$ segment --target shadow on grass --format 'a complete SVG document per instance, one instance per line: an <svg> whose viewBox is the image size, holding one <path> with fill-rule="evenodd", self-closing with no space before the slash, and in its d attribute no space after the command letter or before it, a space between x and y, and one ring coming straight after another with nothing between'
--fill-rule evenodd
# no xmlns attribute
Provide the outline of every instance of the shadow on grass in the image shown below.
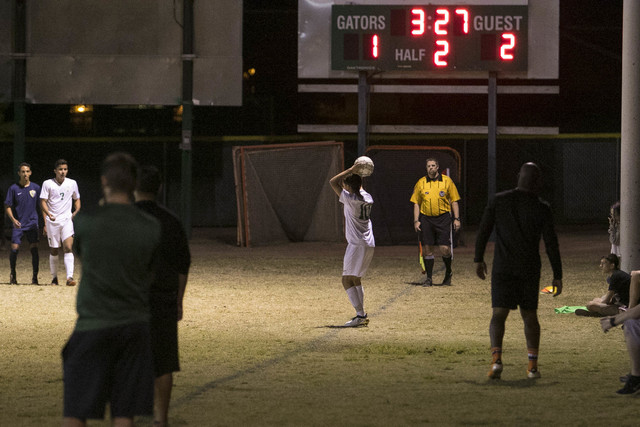
<svg viewBox="0 0 640 427"><path fill-rule="evenodd" d="M0 283L0 285L13 286L27 286L44 287L53 286L48 283L41 283L37 284L29 283L24 283L12 284L8 282L3 282L5 283Z"/></svg>
<svg viewBox="0 0 640 427"><path fill-rule="evenodd" d="M424 286L422 282L404 282L404 284L411 285L411 286L424 287L428 288L431 287L450 287L453 285L445 285L441 283L432 283L432 284L428 286Z"/></svg>
<svg viewBox="0 0 640 427"><path fill-rule="evenodd" d="M320 329L324 328L331 329L364 329L368 327L363 325L355 327L354 326L336 325L325 325L323 326L317 326L316 329Z"/></svg>
<svg viewBox="0 0 640 427"><path fill-rule="evenodd" d="M558 381L541 381L541 379L534 379L522 378L520 379L509 380L501 379L490 379L475 381L468 380L462 382L471 385L480 386L518 388L524 389L537 386L540 387L551 387L560 384Z"/></svg>

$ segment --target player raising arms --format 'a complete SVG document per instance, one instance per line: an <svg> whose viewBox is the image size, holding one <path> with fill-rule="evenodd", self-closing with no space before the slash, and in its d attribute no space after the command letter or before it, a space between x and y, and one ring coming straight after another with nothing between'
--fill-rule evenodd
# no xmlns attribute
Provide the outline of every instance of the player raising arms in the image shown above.
<svg viewBox="0 0 640 427"><path fill-rule="evenodd" d="M352 327L365 326L370 322L364 309L364 294L361 279L366 272L374 253L375 243L370 216L373 200L370 194L363 189L361 176L357 174L359 166L355 165L330 179L330 184L335 193L339 196L339 200L344 206L345 228L345 236L348 243L344 257L342 283L350 301L356 311L356 316L346 323L344 327Z"/></svg>

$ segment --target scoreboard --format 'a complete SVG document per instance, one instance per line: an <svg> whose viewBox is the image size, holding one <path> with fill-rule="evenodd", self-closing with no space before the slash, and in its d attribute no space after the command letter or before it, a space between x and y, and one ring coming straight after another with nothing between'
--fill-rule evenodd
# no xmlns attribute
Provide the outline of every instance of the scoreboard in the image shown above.
<svg viewBox="0 0 640 427"><path fill-rule="evenodd" d="M415 5L353 5L332 5L331 16L331 70L412 71L528 71L528 5Z"/></svg>

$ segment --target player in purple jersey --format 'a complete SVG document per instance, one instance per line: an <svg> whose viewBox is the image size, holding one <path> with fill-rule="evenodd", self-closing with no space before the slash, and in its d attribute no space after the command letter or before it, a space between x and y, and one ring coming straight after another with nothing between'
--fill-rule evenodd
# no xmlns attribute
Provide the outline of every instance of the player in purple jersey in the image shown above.
<svg viewBox="0 0 640 427"><path fill-rule="evenodd" d="M41 190L40 186L30 181L30 177L32 173L30 164L22 162L19 166L18 172L19 178L19 182L11 186L8 190L4 204L6 213L13 225L10 256L10 284L18 284L17 280L16 267L17 257L22 239L23 235L25 235L30 244L30 249L32 257L32 266L33 272L31 284L38 284L39 259L38 246L39 237L38 226L38 217L37 208Z"/></svg>

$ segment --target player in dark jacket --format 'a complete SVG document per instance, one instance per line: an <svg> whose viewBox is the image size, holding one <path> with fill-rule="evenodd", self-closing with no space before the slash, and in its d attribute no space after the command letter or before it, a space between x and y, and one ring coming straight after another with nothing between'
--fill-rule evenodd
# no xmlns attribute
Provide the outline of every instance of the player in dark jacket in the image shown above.
<svg viewBox="0 0 640 427"><path fill-rule="evenodd" d="M499 379L503 368L502 361L502 345L505 329L505 323L510 310L520 307L520 311L525 327L525 334L528 350L529 363L527 373L527 378L540 378L540 373L537 366L538 353L540 338L540 327L537 314L541 261L539 251L540 237L544 239L546 251L553 271L554 296L562 293L562 268L557 237L554 229L552 213L549 205L538 197L542 182L540 168L535 163L526 163L521 168L516 189L499 193L489 202L482 219L476 243L474 260L478 277L485 280L487 268L483 258L490 235L495 229L495 249L491 280L491 289L493 313L490 325L490 335L492 351L492 364L488 377Z"/></svg>
<svg viewBox="0 0 640 427"><path fill-rule="evenodd" d="M161 223L161 237L159 251L159 258L150 294L151 324L151 339L155 369L154 426L166 426L173 382L173 372L180 371L178 348L178 322L183 318L183 301L191 260L188 241L180 220L170 211L156 202L161 183L159 170L152 166L143 166L140 170L135 194L136 206L156 218Z"/></svg>

